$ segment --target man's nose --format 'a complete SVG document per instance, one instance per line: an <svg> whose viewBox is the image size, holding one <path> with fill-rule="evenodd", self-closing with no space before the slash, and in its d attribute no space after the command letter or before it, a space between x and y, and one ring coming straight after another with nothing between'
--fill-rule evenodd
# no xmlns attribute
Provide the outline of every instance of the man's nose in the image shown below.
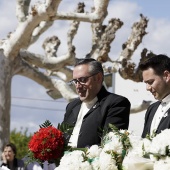
<svg viewBox="0 0 170 170"><path fill-rule="evenodd" d="M151 90L151 85L147 84L146 85L146 90L149 91Z"/></svg>

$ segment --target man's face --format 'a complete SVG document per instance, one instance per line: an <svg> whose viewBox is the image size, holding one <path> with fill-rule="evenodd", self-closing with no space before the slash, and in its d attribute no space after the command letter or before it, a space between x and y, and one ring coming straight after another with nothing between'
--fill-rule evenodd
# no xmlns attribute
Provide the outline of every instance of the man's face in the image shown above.
<svg viewBox="0 0 170 170"><path fill-rule="evenodd" d="M167 74L165 74L162 76L156 75L153 69L151 68L148 69L143 71L143 80L146 84L146 90L150 91L151 92L155 99L160 100L161 100L168 95L170 91L169 86L167 82L168 82L168 78Z"/></svg>
<svg viewBox="0 0 170 170"><path fill-rule="evenodd" d="M89 66L86 64L82 64L84 65L79 65L74 68L73 73L73 79L83 80L83 83L79 82L78 82L75 84L76 90L78 94L81 101L88 102L95 98L101 87L101 73L95 74L96 75L91 75L89 72Z"/></svg>

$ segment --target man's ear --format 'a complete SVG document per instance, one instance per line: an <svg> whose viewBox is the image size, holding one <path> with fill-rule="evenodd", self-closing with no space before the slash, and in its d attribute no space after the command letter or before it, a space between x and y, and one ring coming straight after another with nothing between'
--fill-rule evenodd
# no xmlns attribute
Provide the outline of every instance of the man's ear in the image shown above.
<svg viewBox="0 0 170 170"><path fill-rule="evenodd" d="M170 73L167 69L166 71L165 69L163 77L165 78L167 82L170 82Z"/></svg>
<svg viewBox="0 0 170 170"><path fill-rule="evenodd" d="M97 76L98 83L99 82L103 82L103 75L100 71Z"/></svg>

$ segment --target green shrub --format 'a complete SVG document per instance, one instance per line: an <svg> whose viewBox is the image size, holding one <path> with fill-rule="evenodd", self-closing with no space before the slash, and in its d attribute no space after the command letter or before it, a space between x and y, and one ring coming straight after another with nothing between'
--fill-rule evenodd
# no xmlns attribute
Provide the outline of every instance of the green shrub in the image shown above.
<svg viewBox="0 0 170 170"><path fill-rule="evenodd" d="M28 133L28 129L23 130L21 127L20 131L18 131L15 129L11 131L10 136L10 142L15 144L17 149L17 158L21 159L27 155L28 151L28 142L29 142L32 135L31 132L29 135Z"/></svg>

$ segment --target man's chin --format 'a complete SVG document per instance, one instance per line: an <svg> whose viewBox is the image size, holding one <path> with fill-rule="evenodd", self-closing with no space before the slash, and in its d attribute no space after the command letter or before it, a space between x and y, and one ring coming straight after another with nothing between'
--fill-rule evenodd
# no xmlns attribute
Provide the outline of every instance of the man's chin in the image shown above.
<svg viewBox="0 0 170 170"><path fill-rule="evenodd" d="M156 96L153 97L157 100L162 100L160 97Z"/></svg>
<svg viewBox="0 0 170 170"><path fill-rule="evenodd" d="M81 101L85 101L86 99L86 97L84 96L79 95L79 97Z"/></svg>

